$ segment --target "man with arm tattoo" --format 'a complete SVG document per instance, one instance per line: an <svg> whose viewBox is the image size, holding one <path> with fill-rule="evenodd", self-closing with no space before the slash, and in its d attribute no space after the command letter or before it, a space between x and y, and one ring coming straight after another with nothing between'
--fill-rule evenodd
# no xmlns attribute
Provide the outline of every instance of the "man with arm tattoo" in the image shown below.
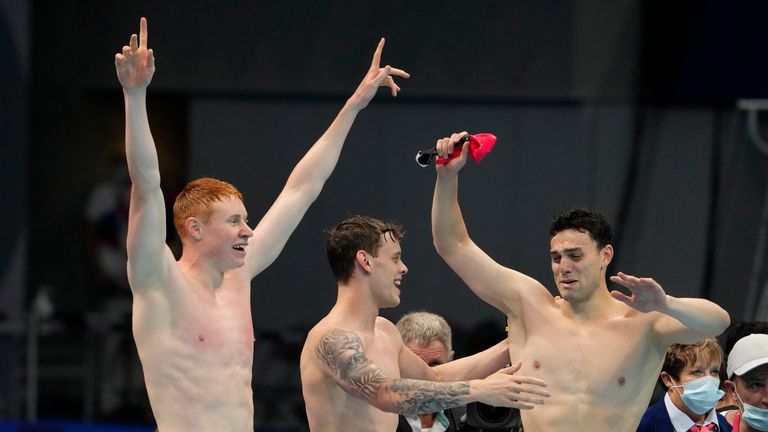
<svg viewBox="0 0 768 432"><path fill-rule="evenodd" d="M542 404L549 395L544 381L514 374L521 365L504 368L509 359L506 341L478 354L431 368L405 346L395 324L377 315L380 309L399 305L400 285L408 269L402 261L400 243L404 233L399 226L366 216L352 216L330 230L327 245L327 255L338 284L337 302L329 313L309 332L301 356L302 387L310 429L314 431L394 431L399 423L396 413L409 415L434 412L476 401L491 405L529 409Z"/></svg>

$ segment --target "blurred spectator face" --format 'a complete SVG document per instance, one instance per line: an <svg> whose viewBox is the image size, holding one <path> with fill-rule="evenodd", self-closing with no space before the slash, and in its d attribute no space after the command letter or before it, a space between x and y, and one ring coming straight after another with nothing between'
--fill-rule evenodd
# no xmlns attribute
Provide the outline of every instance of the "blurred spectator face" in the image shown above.
<svg viewBox="0 0 768 432"><path fill-rule="evenodd" d="M437 366L451 361L453 357L453 352L449 352L442 342L436 340L428 345L421 345L415 342L410 342L405 344L409 349L430 366Z"/></svg>

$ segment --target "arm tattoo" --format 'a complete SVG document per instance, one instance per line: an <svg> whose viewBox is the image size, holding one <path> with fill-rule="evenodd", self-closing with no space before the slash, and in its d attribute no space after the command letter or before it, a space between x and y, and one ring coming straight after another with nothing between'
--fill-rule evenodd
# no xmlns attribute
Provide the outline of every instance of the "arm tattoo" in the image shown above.
<svg viewBox="0 0 768 432"><path fill-rule="evenodd" d="M404 379L392 381L388 389L398 395L395 407L395 412L411 415L437 412L446 409L466 404L469 400L465 397L469 395L469 382L434 382Z"/></svg>
<svg viewBox="0 0 768 432"><path fill-rule="evenodd" d="M462 405L468 402L469 382L440 383L407 379L391 379L364 354L361 338L353 332L334 328L327 332L316 345L315 352L317 356L328 368L344 390L364 399L371 401L380 396L384 396L393 403L391 410L398 413L411 415L415 414L436 412L444 409Z"/></svg>
<svg viewBox="0 0 768 432"><path fill-rule="evenodd" d="M316 354L338 380L343 389L366 399L374 398L388 379L380 368L375 366L363 353L362 342L358 335L352 332L333 328L321 338L316 347Z"/></svg>

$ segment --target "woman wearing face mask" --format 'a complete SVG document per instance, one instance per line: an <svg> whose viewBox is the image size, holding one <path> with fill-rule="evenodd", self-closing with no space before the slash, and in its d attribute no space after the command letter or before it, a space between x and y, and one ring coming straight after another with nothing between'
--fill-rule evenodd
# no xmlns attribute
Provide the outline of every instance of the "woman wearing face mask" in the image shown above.
<svg viewBox="0 0 768 432"><path fill-rule="evenodd" d="M688 345L674 344L668 348L659 379L667 389L665 397L655 404L649 407L643 416L637 430L639 432L680 432L697 431L708 432L712 431L723 432L730 432L732 428L725 418L715 411L714 407L724 394L719 388L719 373L723 360L722 348L714 338L709 338L694 344Z"/></svg>
<svg viewBox="0 0 768 432"><path fill-rule="evenodd" d="M751 334L741 339L735 343L728 357L727 373L730 379L725 382L725 389L738 404L739 410L723 412L727 419L733 426L733 430L739 432L768 431L768 334Z"/></svg>

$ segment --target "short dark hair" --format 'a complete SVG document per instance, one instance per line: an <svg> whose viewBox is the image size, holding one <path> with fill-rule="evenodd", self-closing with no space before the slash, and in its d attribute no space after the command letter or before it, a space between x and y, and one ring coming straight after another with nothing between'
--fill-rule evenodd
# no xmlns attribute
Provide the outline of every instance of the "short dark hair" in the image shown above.
<svg viewBox="0 0 768 432"><path fill-rule="evenodd" d="M326 246L327 257L333 273L338 282L347 283L352 275L355 265L355 256L359 250L363 250L376 257L381 246L381 235L390 234L394 240L399 241L404 237L405 232L401 226L394 222L381 220L376 218L360 215L354 215L344 220L333 228L327 231L328 235Z"/></svg>
<svg viewBox="0 0 768 432"><path fill-rule="evenodd" d="M575 207L560 212L554 217L550 226L550 239L560 232L565 230L572 229L588 233L592 239L596 241L600 249L612 243L613 237L612 229L604 214L597 210L585 208Z"/></svg>

